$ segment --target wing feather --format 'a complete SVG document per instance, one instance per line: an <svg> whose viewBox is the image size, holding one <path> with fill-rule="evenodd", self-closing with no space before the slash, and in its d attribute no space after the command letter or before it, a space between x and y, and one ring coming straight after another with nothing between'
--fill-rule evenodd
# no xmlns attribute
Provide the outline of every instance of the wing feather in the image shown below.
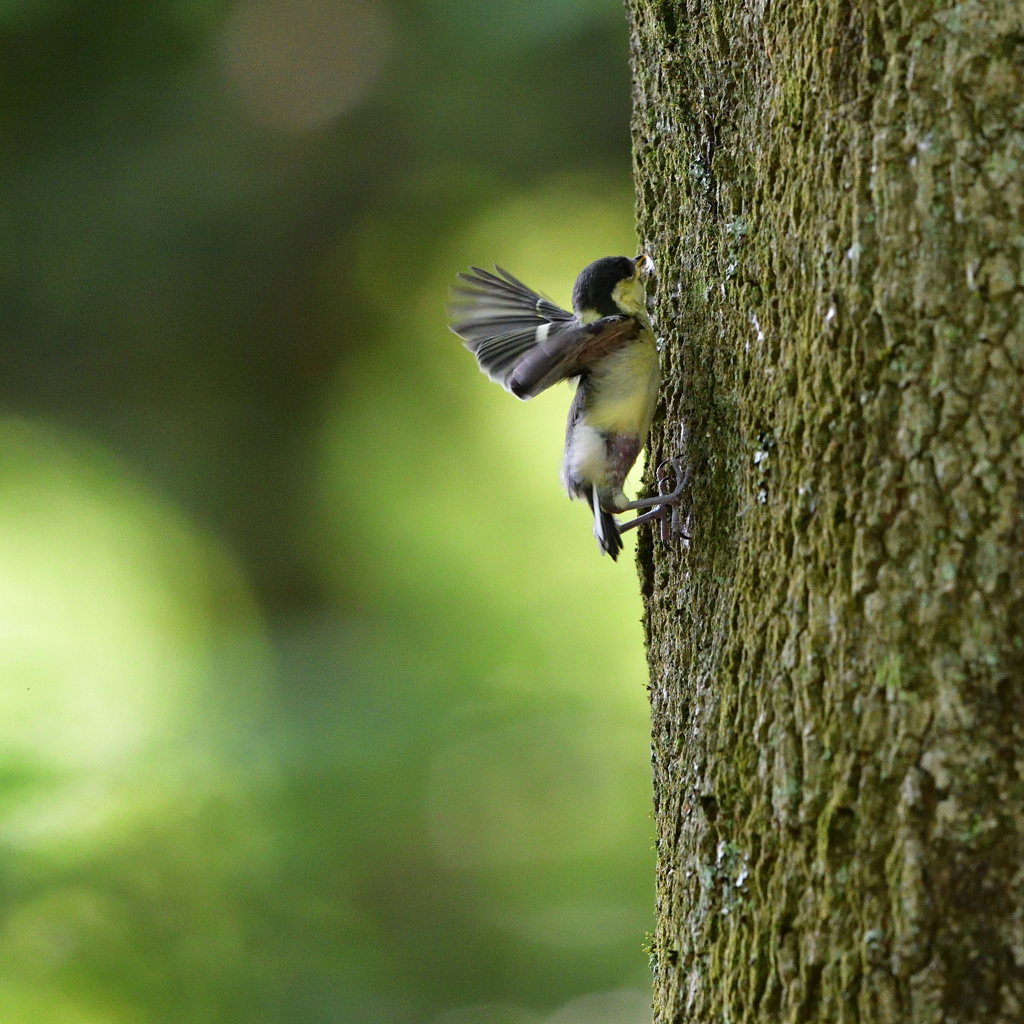
<svg viewBox="0 0 1024 1024"><path fill-rule="evenodd" d="M544 298L502 268L495 267L496 274L473 266L468 273L458 273L448 306L449 326L475 356L482 372L521 399L529 399L559 381L584 375L591 364L638 334L638 325L632 317L610 316L582 325L572 314Z"/></svg>
<svg viewBox="0 0 1024 1024"><path fill-rule="evenodd" d="M639 332L639 325L632 317L610 316L585 324L575 322L553 329L547 337L526 353L518 363L509 378L507 387L515 396L525 399L532 397L559 381L585 375L592 364L622 345L636 338Z"/></svg>
<svg viewBox="0 0 1024 1024"><path fill-rule="evenodd" d="M509 390L509 380L520 361L558 326L575 322L575 316L534 291L499 266L494 274L473 266L468 273L459 273L452 289L448 311L450 328L476 356L480 370Z"/></svg>

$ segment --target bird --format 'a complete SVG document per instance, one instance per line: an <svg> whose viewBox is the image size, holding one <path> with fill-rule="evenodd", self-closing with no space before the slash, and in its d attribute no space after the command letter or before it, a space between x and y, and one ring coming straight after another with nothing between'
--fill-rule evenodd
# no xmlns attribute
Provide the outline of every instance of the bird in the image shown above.
<svg viewBox="0 0 1024 1024"><path fill-rule="evenodd" d="M593 532L601 552L616 560L622 548L621 532L658 518L664 523L669 509L675 509L690 477L679 459L670 459L658 469L659 490L667 485L666 465L672 465L677 483L673 491L630 502L623 490L625 480L647 440L656 407L661 378L658 348L646 308L646 291L642 276L649 262L642 253L636 257L610 256L591 261L577 276L572 292L572 312L561 308L500 267L491 272L474 266L456 276L447 308L449 328L475 356L480 370L516 397L526 401L560 381L574 381L577 387L569 410L561 480L571 499L585 499L593 514ZM649 510L627 523L617 521L616 514L641 509Z"/></svg>

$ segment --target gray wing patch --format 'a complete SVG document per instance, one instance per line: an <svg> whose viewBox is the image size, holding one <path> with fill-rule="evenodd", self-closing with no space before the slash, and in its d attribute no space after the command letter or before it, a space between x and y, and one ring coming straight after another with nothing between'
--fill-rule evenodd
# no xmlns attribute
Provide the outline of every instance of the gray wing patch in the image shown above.
<svg viewBox="0 0 1024 1024"><path fill-rule="evenodd" d="M458 283L452 288L448 309L449 327L476 356L480 368L492 380L511 390L509 382L516 367L529 352L547 339L550 333L562 325L575 323L573 315L532 290L502 268L496 267L496 275L473 266L470 273L458 273Z"/></svg>
<svg viewBox="0 0 1024 1024"><path fill-rule="evenodd" d="M542 340L525 353L516 365L508 378L507 389L524 401L560 381L584 375L593 363L639 335L638 323L632 317L610 316L582 325L577 322L553 326Z"/></svg>

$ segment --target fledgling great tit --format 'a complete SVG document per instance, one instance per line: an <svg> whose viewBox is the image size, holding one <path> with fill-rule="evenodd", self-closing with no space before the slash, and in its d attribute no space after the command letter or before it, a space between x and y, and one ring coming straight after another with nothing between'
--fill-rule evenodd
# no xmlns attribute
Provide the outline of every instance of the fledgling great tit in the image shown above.
<svg viewBox="0 0 1024 1024"><path fill-rule="evenodd" d="M641 277L645 256L635 258L606 257L589 264L577 277L572 294L572 314L549 301L497 266L494 274L476 267L457 275L448 310L450 328L475 356L482 372L524 401L562 380L578 382L568 417L562 479L571 499L585 498L594 514L593 532L602 551L616 559L623 546L620 533L645 521L664 517L668 508L676 505L690 475L682 476L678 460L671 460L678 482L675 492L630 502L623 491L624 482L645 443L652 423L660 382L659 356L646 308L646 291ZM613 514L635 509L654 510L620 525Z"/></svg>

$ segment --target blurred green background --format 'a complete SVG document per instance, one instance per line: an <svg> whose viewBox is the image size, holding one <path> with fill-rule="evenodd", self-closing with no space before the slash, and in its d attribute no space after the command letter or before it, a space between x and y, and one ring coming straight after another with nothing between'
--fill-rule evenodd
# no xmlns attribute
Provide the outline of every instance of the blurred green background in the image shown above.
<svg viewBox="0 0 1024 1024"><path fill-rule="evenodd" d="M557 481L566 388L521 405L487 381L443 323L447 288L458 268L497 261L563 303L586 261L635 249L628 146L629 84L624 20L618 0L92 0L6 0L0 4L0 287L4 408L0 423L0 1020L5 1024L239 1023L310 1024L637 1024L650 1019L644 938L652 919L647 709L637 587L629 550L617 565L599 557L585 507L567 502Z"/></svg>

